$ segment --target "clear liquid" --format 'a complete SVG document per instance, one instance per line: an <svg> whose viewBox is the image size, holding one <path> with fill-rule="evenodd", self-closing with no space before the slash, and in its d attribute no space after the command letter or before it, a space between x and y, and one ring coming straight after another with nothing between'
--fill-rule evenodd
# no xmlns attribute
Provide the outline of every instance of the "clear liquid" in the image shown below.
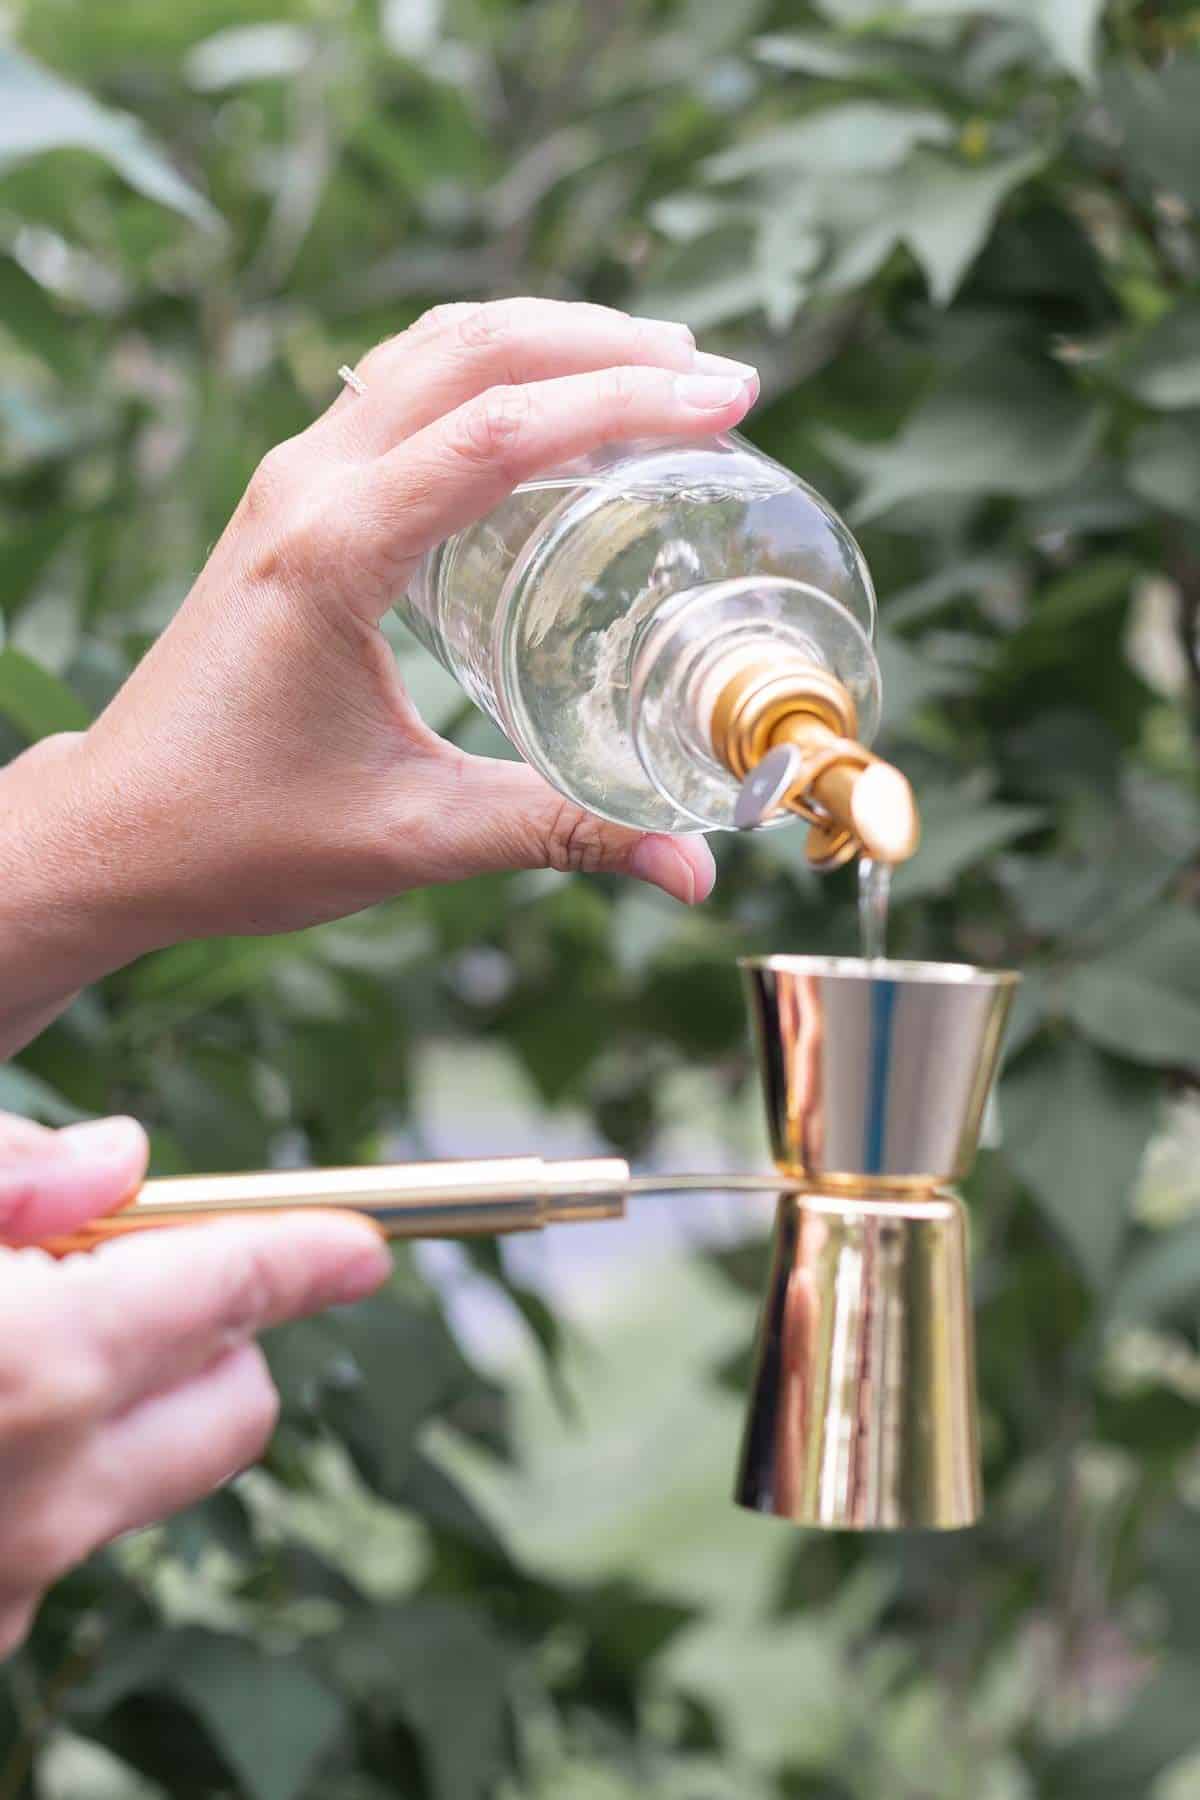
<svg viewBox="0 0 1200 1800"><path fill-rule="evenodd" d="M637 749L632 670L647 625L672 597L706 583L746 576L802 581L830 595L870 630L873 602L864 565L851 535L827 506L786 471L728 438L699 445L613 452L612 463L526 484L486 517L434 551L400 610L472 697L506 731L521 753L561 791L601 816L644 829L694 829L707 808L698 800L692 817L681 813L651 781ZM710 779L720 778L736 797L736 784L715 766Z"/></svg>
<svg viewBox="0 0 1200 1800"><path fill-rule="evenodd" d="M890 864L863 857L858 862L858 909L861 953L866 961L884 960L887 950L887 930L892 869Z"/></svg>

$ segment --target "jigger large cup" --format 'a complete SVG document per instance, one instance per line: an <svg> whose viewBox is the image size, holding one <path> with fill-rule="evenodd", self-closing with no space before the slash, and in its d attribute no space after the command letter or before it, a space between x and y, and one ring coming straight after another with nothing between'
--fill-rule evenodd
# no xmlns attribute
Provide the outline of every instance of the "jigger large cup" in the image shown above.
<svg viewBox="0 0 1200 1800"><path fill-rule="evenodd" d="M810 1526L843 1529L959 1528L977 1520L981 1499L965 1212L950 1184L970 1169L1018 975L957 965L774 956L742 962L755 1031L773 1153L777 1168L804 1191L781 1194L736 1493L740 1505Z"/></svg>

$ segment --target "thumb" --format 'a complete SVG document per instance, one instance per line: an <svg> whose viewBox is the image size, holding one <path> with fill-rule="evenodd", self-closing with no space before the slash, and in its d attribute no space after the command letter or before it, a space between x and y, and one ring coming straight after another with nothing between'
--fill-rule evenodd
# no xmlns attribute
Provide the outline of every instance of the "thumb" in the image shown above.
<svg viewBox="0 0 1200 1800"><path fill-rule="evenodd" d="M713 856L703 836L640 832L605 821L560 796L540 775L523 763L461 755L448 770L445 796L433 796L436 836L427 839L430 864L428 881L454 881L478 874L528 868L624 874L658 887L689 905L706 899L717 875ZM429 811L422 810L426 828L432 823Z"/></svg>
<svg viewBox="0 0 1200 1800"><path fill-rule="evenodd" d="M145 1174L149 1149L143 1128L131 1118L115 1117L48 1131L16 1119L0 1118L0 1241L13 1245L30 1244L74 1228L98 1214L110 1212L131 1197Z"/></svg>

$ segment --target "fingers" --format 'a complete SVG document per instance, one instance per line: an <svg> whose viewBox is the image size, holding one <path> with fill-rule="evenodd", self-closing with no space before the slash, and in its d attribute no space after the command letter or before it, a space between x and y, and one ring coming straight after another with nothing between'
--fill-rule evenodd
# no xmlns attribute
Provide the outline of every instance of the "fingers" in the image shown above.
<svg viewBox="0 0 1200 1800"><path fill-rule="evenodd" d="M277 1402L263 1359L248 1337L266 1325L364 1294L386 1277L391 1259L366 1220L329 1213L201 1226L122 1241L56 1266L35 1250L0 1252L5 1328L0 1335L0 1654L20 1640L38 1593L107 1539L188 1504L259 1456L274 1426Z"/></svg>
<svg viewBox="0 0 1200 1800"><path fill-rule="evenodd" d="M278 1399L262 1352L255 1344L244 1344L180 1385L146 1399L107 1426L96 1438L88 1476L103 1495L107 1519L105 1539L149 1524L187 1507L259 1459L270 1439L278 1416Z"/></svg>
<svg viewBox="0 0 1200 1800"><path fill-rule="evenodd" d="M370 1223L347 1214L296 1212L269 1220L235 1220L125 1238L60 1265L61 1280L43 1286L41 1304L58 1307L58 1320L43 1321L44 1342L61 1342L78 1372L94 1370L93 1382L110 1414L196 1373L219 1355L275 1324L359 1299L379 1286L391 1272L390 1255Z"/></svg>
<svg viewBox="0 0 1200 1800"><path fill-rule="evenodd" d="M0 1241L26 1245L71 1229L99 1214L111 1211L131 1196L144 1176L149 1152L144 1130L132 1119L120 1118L91 1121L55 1131L5 1116L0 1121Z"/></svg>
<svg viewBox="0 0 1200 1800"><path fill-rule="evenodd" d="M512 299L492 303L437 309L414 327L372 350L357 368L366 388L365 395L345 395L333 408L339 435L371 454L379 454L489 388L503 384L519 384L617 366L651 365L684 373L693 366L694 338L685 325L638 318L601 306L536 299Z"/></svg>
<svg viewBox="0 0 1200 1800"><path fill-rule="evenodd" d="M681 837L632 831L600 819L564 799L541 776L524 764L465 756L451 752L426 767L419 789L411 782L403 800L407 816L397 828L404 840L405 856L417 882L453 881L484 873L528 867L625 874L658 887L688 905L707 899L715 880L715 864L706 840L700 835Z"/></svg>
<svg viewBox="0 0 1200 1800"><path fill-rule="evenodd" d="M362 491L354 522L361 538L360 555L371 555L399 581L407 564L456 530L486 514L524 480L608 443L633 438L694 438L729 429L743 418L758 391L752 377L698 373L674 374L663 369L621 366L519 386L493 387L422 430L355 476L355 488Z"/></svg>
<svg viewBox="0 0 1200 1800"><path fill-rule="evenodd" d="M278 1401L263 1355L256 1345L246 1344L229 1351L168 1392L153 1395L113 1419L98 1421L64 1441L28 1446L24 1455L10 1458L5 1485L4 1529L0 1541L0 1657L18 1644L28 1627L38 1594L104 1542L186 1507L260 1457L277 1422Z"/></svg>

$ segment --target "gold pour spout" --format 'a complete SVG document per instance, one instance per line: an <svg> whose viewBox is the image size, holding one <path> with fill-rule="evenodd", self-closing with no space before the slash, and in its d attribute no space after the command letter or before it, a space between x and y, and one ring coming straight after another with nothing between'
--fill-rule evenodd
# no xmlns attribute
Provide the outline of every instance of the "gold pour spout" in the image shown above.
<svg viewBox="0 0 1200 1800"><path fill-rule="evenodd" d="M147 1181L119 1212L93 1221L74 1233L48 1240L41 1246L57 1257L88 1250L117 1237L145 1230L179 1227L219 1218L285 1214L313 1208L350 1212L368 1218L385 1238L462 1237L536 1231L545 1226L623 1218L626 1196L651 1192L730 1189L779 1193L796 1185L786 1176L715 1173L633 1177L623 1158L548 1160L533 1156L410 1164L181 1177Z"/></svg>
<svg viewBox="0 0 1200 1800"><path fill-rule="evenodd" d="M713 709L711 731L715 754L746 787L754 823L781 806L800 815L812 825L807 855L815 867L829 870L860 854L892 865L910 858L919 842L919 816L907 778L858 742L856 708L851 694L837 676L797 656L770 663L752 660L737 667L720 690ZM750 780L762 765L761 790L756 795Z"/></svg>

